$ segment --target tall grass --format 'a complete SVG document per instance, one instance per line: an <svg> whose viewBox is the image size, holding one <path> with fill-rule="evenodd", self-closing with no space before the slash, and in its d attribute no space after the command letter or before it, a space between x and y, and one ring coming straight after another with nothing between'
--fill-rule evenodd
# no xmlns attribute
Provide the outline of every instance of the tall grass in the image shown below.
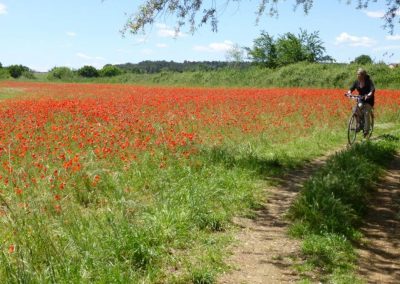
<svg viewBox="0 0 400 284"><path fill-rule="evenodd" d="M76 77L72 78L65 78L64 82L88 82L119 83L149 85L188 86L211 87L261 87L265 88L276 87L302 87L325 88L348 88L356 78L355 73L359 66L354 64L328 64L298 63L274 69L262 68L253 66L245 69L226 68L214 71L200 71L179 73L166 71L154 74L134 74L130 73L108 78L102 78L88 79ZM386 64L374 64L363 66L370 74L378 89L396 89L400 88L400 68L390 69ZM47 80L46 74L36 76L41 80Z"/></svg>
<svg viewBox="0 0 400 284"><path fill-rule="evenodd" d="M289 143L268 144L262 139L254 139L241 143L227 143L221 146L205 146L196 154L187 159L180 159L167 153L142 156L139 162L132 162L129 167L119 170L117 158L114 162L115 169L103 169L101 164L94 164L88 158L83 164L84 172L73 177L74 188L65 188L61 204L54 197L55 191L49 188L45 180L30 191L11 199L14 195L1 192L2 219L0 237L3 241L0 250L0 278L9 283L44 283L48 282L69 283L213 283L220 272L225 269L224 260L224 249L229 239L230 222L233 216L250 213L263 199L263 189L267 178L300 164L343 141L340 131L317 130L309 135ZM95 174L101 175L101 181L95 185L91 182ZM317 146L316 141L324 137L326 144ZM34 168L28 172L34 177ZM160 162L165 162L165 167L160 167ZM14 252L9 250L13 244ZM310 147L298 147L305 144Z"/></svg>

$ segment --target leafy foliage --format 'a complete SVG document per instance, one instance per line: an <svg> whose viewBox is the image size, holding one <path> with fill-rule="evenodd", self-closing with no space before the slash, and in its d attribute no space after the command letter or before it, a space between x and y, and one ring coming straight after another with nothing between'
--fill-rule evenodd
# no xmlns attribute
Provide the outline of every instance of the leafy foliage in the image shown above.
<svg viewBox="0 0 400 284"><path fill-rule="evenodd" d="M12 65L8 67L8 71L9 71L11 77L16 78L18 78L22 76L24 72L28 72L31 70L27 67L22 65Z"/></svg>
<svg viewBox="0 0 400 284"><path fill-rule="evenodd" d="M370 64L374 63L373 62L372 58L368 55L361 55L357 57L356 57L352 63L363 65Z"/></svg>
<svg viewBox="0 0 400 284"><path fill-rule="evenodd" d="M99 76L99 72L98 71L95 67L91 66L85 65L77 71L80 76L88 78L98 77Z"/></svg>
<svg viewBox="0 0 400 284"><path fill-rule="evenodd" d="M121 69L115 66L108 64L107 64L99 72L101 76L106 77L111 77L120 75L124 72Z"/></svg>
<svg viewBox="0 0 400 284"><path fill-rule="evenodd" d="M53 67L55 68L51 69L48 75L48 79L53 80L53 79L66 80L74 78L74 72L68 67Z"/></svg>
<svg viewBox="0 0 400 284"><path fill-rule="evenodd" d="M10 77L10 75L7 69L5 68L1 68L0 71L0 79L6 79Z"/></svg>
<svg viewBox="0 0 400 284"><path fill-rule="evenodd" d="M231 63L231 65L235 66L236 67L241 65L244 61L244 57L245 49L241 47L237 44L235 44L227 51L226 56L227 61Z"/></svg>
<svg viewBox="0 0 400 284"><path fill-rule="evenodd" d="M154 23L159 16L171 15L176 18L176 26L177 32L183 25L189 25L192 32L204 24L210 24L212 31L217 31L218 27L218 16L219 12L218 7L225 7L233 2L240 2L240 0L236 1L225 0L225 5L217 6L216 1L192 0L147 0L139 7L138 11L130 16L122 32L125 33L128 31L135 34L145 29L145 27ZM382 0L379 2L385 2L387 8L383 19L387 28L392 32L396 22L399 22L397 12L400 7L400 0ZM269 16L274 16L278 15L278 3L283 0L259 0L257 12L257 20L268 11ZM302 7L306 15L313 5L314 0L293 0L295 7ZM371 2L378 2L378 0L357 0L356 9L364 9L368 8ZM353 1L349 0L346 4L349 4Z"/></svg>
<svg viewBox="0 0 400 284"><path fill-rule="evenodd" d="M254 39L253 48L245 48L248 52L250 59L258 65L271 68L282 66L304 61L309 62L321 62L329 60L333 61L333 59L325 54L325 49L317 31L310 33L304 30L300 30L300 34L296 35L289 32L279 37L275 40L274 38L264 31L262 31L260 37Z"/></svg>
<svg viewBox="0 0 400 284"><path fill-rule="evenodd" d="M246 49L252 61L261 66L272 68L276 67L278 65L277 60L277 53L275 41L269 34L262 30L260 37L256 38L253 43L253 49L247 47Z"/></svg>

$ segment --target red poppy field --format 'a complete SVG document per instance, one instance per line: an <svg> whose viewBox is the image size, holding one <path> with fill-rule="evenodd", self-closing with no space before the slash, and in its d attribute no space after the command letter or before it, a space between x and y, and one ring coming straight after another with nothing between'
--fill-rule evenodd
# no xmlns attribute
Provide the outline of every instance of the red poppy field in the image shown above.
<svg viewBox="0 0 400 284"><path fill-rule="evenodd" d="M219 89L144 87L125 85L0 82L0 94L8 94L0 103L0 268L0 279L11 279L16 282L62 282L67 279L79 282L122 282L134 279L145 282L190 281L210 267L220 267L224 261L219 256L226 241L224 236L214 233L227 230L231 217L256 205L262 190L255 183L346 142L346 125L352 103L343 96L344 90L322 89ZM399 121L400 91L378 90L376 105L376 135L393 129Z"/></svg>

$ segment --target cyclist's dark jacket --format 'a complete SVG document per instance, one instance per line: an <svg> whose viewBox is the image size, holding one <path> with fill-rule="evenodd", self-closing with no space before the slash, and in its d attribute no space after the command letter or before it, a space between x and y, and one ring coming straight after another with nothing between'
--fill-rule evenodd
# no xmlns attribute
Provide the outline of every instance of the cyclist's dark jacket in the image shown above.
<svg viewBox="0 0 400 284"><path fill-rule="evenodd" d="M371 104L369 105L374 106L374 98L375 88L374 84L368 75L367 75L365 79L365 83L363 87L361 89L360 84L360 83L357 79L350 88L351 89L349 90L353 92L356 88L360 96L365 96L371 92L372 94L371 96L367 98L365 102Z"/></svg>

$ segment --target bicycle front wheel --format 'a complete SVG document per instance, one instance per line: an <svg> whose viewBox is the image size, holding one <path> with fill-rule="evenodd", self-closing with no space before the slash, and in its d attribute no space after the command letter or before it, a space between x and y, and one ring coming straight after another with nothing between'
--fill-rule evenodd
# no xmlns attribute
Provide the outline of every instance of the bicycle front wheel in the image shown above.
<svg viewBox="0 0 400 284"><path fill-rule="evenodd" d="M351 145L355 142L357 134L357 119L356 114L353 113L349 120L348 127L348 144Z"/></svg>

